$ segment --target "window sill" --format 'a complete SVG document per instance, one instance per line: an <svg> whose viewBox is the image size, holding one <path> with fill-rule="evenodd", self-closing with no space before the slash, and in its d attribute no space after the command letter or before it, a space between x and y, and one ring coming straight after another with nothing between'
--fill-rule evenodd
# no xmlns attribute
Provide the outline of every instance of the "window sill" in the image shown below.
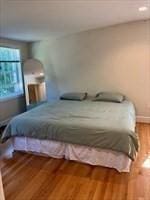
<svg viewBox="0 0 150 200"><path fill-rule="evenodd" d="M0 98L0 103L3 102L10 101L14 99L16 99L20 97L23 97L25 95L23 94L14 94L16 95L12 95L7 97Z"/></svg>

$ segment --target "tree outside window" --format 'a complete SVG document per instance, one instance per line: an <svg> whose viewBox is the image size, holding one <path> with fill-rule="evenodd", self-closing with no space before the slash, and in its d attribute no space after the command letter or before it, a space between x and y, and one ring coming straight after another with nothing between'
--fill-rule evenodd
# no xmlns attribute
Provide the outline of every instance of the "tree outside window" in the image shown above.
<svg viewBox="0 0 150 200"><path fill-rule="evenodd" d="M2 99L9 98L23 94L23 83L22 79L21 62L20 51L19 49L15 49L3 47L0 47L0 100Z"/></svg>

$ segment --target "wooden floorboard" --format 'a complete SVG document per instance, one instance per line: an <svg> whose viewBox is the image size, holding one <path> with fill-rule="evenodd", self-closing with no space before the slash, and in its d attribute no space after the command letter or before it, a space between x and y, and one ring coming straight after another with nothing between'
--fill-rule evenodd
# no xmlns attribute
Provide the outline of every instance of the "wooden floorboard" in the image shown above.
<svg viewBox="0 0 150 200"><path fill-rule="evenodd" d="M150 124L137 124L137 130L140 140L140 151L136 160L133 164L130 173L119 173L115 170L102 167L92 166L62 159L56 159L37 156L17 152L12 159L2 161L1 165L2 175L6 200L150 200L150 169L146 169L141 166L150 153Z"/></svg>

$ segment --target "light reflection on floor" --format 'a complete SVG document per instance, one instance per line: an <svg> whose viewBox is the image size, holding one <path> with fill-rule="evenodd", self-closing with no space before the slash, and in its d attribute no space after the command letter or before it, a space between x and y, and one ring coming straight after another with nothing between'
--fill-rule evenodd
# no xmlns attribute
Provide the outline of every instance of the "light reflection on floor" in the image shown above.
<svg viewBox="0 0 150 200"><path fill-rule="evenodd" d="M149 154L143 163L142 166L144 168L150 169L150 155Z"/></svg>

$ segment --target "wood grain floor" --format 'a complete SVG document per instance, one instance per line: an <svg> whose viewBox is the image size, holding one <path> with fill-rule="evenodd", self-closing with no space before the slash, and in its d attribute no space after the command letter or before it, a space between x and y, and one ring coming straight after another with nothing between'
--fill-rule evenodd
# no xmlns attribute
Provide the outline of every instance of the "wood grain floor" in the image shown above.
<svg viewBox="0 0 150 200"><path fill-rule="evenodd" d="M119 173L115 170L102 167L96 167L71 161L60 159L55 159L42 157L21 153L15 153L13 159L8 160L4 160L1 164L2 173L5 195L7 200L150 200L150 169L146 169L142 168L142 164L147 157L150 152L150 125L146 124L137 124L137 130L139 134L141 145L139 154L137 159L132 166L131 173Z"/></svg>

